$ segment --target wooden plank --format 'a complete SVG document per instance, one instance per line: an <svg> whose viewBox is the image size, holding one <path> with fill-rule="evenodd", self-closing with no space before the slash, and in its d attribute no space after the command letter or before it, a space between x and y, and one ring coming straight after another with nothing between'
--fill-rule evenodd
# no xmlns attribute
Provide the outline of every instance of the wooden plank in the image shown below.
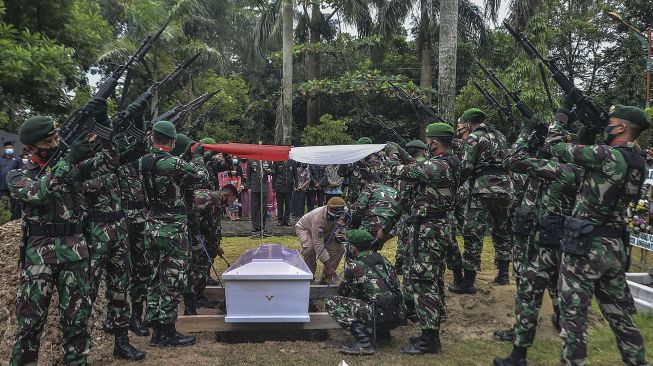
<svg viewBox="0 0 653 366"><path fill-rule="evenodd" d="M337 329L341 327L330 317L328 313L324 312L316 312L314 313L309 313L310 317L310 322L306 323L225 323L225 314L216 315L179 316L176 323L176 328L181 332L209 332L216 331L220 332L239 331L264 331L287 330L306 330L329 329Z"/></svg>
<svg viewBox="0 0 653 366"><path fill-rule="evenodd" d="M320 298L337 295L337 286L319 285L311 285L310 290L310 298L312 299L317 296L320 296ZM204 291L204 295L208 298L212 300L221 301L225 301L225 291L224 287L218 286L207 286Z"/></svg>

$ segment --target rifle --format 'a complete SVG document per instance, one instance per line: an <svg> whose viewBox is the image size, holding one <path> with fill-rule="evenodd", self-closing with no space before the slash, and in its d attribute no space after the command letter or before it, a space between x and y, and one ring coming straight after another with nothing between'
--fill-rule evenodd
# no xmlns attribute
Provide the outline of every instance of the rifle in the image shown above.
<svg viewBox="0 0 653 366"><path fill-rule="evenodd" d="M520 123L514 115L510 106L505 106L501 105L497 99L490 93L474 81L474 80L470 80L474 86L484 97L489 103L495 106L501 116L510 123L515 126L519 126Z"/></svg>
<svg viewBox="0 0 653 366"><path fill-rule="evenodd" d="M200 53L198 53L190 59L181 63L169 74L163 79L161 81L155 82L143 93L133 102L143 105L147 104L154 96L158 89L167 83L177 78L182 73L199 57ZM142 140L145 135L144 131L141 131L134 127L131 122L134 117L128 110L121 110L115 118L113 122L113 135L123 130L138 140Z"/></svg>
<svg viewBox="0 0 653 366"><path fill-rule="evenodd" d="M527 37L520 32L515 31L506 21L502 22L508 31L527 54L532 58L538 60L547 67L548 70L552 73L552 77L565 93L569 93L574 87L573 81L568 78L558 67L555 63L554 59L545 59L537 50ZM579 120L585 125L591 128L595 131L600 131L608 124L609 118L609 114L592 99L577 88L578 94L575 101L576 107L574 110Z"/></svg>
<svg viewBox="0 0 653 366"><path fill-rule="evenodd" d="M219 100L200 115L181 133L183 133L192 138L194 134L202 129L207 120L209 115L213 112L214 109L218 107L221 102L223 98L220 98Z"/></svg>
<svg viewBox="0 0 653 366"><path fill-rule="evenodd" d="M534 113L521 99L515 92L511 92L497 77L492 71L483 66L483 65L480 61L476 60L477 65L479 66L486 76L495 86L498 89L507 95L514 102L516 107L526 119L531 119L534 117Z"/></svg>
<svg viewBox="0 0 653 366"><path fill-rule="evenodd" d="M372 114L367 110L365 110L369 117L371 118L384 129L394 134L402 145L404 145L408 142L392 128L388 126L377 116Z"/></svg>
<svg viewBox="0 0 653 366"><path fill-rule="evenodd" d="M412 97L404 90L393 83L392 82L388 82L398 93L402 99L410 101L413 108L415 112L418 117L420 116L420 111L430 119L445 123L447 122L443 118L439 116L437 112L430 107L423 103L420 99L416 97Z"/></svg>
<svg viewBox="0 0 653 366"><path fill-rule="evenodd" d="M176 106L172 109L162 114L151 122L154 123L162 120L166 120L172 122L176 126L181 118L184 114L192 111L200 107L213 96L221 91L220 89L216 91L211 93L206 93L201 95L187 104L180 104Z"/></svg>
<svg viewBox="0 0 653 366"><path fill-rule="evenodd" d="M73 141L83 134L87 134L92 132L106 139L110 138L111 131L103 127L97 125L95 119L91 115L86 105L75 112L68 118L59 131L60 141L57 151L52 156L46 163L37 176L40 176L47 169L55 165L64 155ZM148 36L143 42L139 48L124 65L120 65L112 72L110 76L99 88L92 98L102 98L107 99L112 94L116 87L120 78L130 68L132 64L140 63L170 22L172 18L168 18L160 29L152 36Z"/></svg>

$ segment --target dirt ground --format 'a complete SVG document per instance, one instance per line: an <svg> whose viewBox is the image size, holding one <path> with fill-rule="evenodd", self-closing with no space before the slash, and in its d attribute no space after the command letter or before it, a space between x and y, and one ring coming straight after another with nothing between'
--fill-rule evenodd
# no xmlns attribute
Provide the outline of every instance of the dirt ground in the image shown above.
<svg viewBox="0 0 653 366"><path fill-rule="evenodd" d="M328 331L328 338L323 341L270 341L253 344L227 344L216 341L216 335L212 333L197 334L198 342L194 347L166 349L154 348L148 345L149 337L137 337L130 333L131 340L134 345L148 354L142 365L181 365L264 364L269 365L338 364L337 347L352 338L343 330ZM452 345L451 349L465 346L464 352L477 353L481 357L491 357L486 353L496 351L495 347L508 347L492 340L492 331L513 326L514 286L496 286L492 282L496 271L491 267L492 250L490 245L484 254L484 270L479 274L477 282L479 292L476 296L446 294L447 319L442 328L443 345ZM0 227L0 281L3 285L0 289L0 329L4 329L0 336L0 363L6 362L10 356L16 330L15 309L15 297L18 280L18 244L21 236L19 222L15 221ZM94 365L120 365L129 363L112 359L113 339L101 330L102 322L106 317L104 291L102 287L91 317L90 326L93 344L89 362ZM246 248L254 247L265 242L277 242L286 246L298 248L297 239L287 235L295 232L293 227L280 229L275 225L269 225L269 231L273 234L286 236L253 240L249 238L226 238L223 244L229 261L233 262ZM41 343L40 365L61 365L60 336L56 306L51 306ZM408 337L419 333L415 324L392 330L394 340L391 344L379 346L387 356L377 356L353 363L363 365L388 364L407 364L408 359L400 355L399 349ZM552 311L550 298L545 295L537 335L538 342L555 345L559 343L558 335L549 320ZM248 221L227 222L223 223L225 235L237 235L252 229ZM442 364L480 364L475 362L465 362L463 353ZM395 249L394 242L390 242L383 251L386 256L391 256ZM58 304L56 292L51 305ZM451 281L451 276L448 272L446 280ZM226 268L219 268L218 273L222 272ZM414 364L429 364L421 361ZM594 314L592 322L598 317Z"/></svg>

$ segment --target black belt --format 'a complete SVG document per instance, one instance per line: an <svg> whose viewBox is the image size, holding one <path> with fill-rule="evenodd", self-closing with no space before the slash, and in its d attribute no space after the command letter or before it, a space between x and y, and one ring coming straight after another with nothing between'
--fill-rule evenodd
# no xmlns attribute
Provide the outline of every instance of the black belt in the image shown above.
<svg viewBox="0 0 653 366"><path fill-rule="evenodd" d="M146 208L146 202L144 201L127 201L125 205L125 208L129 210L137 210Z"/></svg>
<svg viewBox="0 0 653 366"><path fill-rule="evenodd" d="M436 219L447 219L449 216L448 212L437 212L432 214L428 214L428 216L420 216L416 217L414 222L417 223L422 223L429 220Z"/></svg>
<svg viewBox="0 0 653 366"><path fill-rule="evenodd" d="M598 226L594 226L593 231L592 229L591 236L594 237L619 238L622 238L625 231L625 227L621 227L615 228L616 227Z"/></svg>
<svg viewBox="0 0 653 366"><path fill-rule="evenodd" d="M90 221L97 222L112 222L117 221L125 217L124 211L111 212L91 211L87 214Z"/></svg>
<svg viewBox="0 0 653 366"><path fill-rule="evenodd" d="M70 236L76 234L80 234L84 232L84 226L82 222L74 222L50 223L44 224L33 222L28 222L28 230L30 236L44 236L51 237L66 236Z"/></svg>
<svg viewBox="0 0 653 366"><path fill-rule="evenodd" d="M471 179L475 180L481 176L486 175L506 175L507 173L506 169L505 169L501 167L485 167L480 170L481 171L475 172L473 174Z"/></svg>
<svg viewBox="0 0 653 366"><path fill-rule="evenodd" d="M154 214L155 215L160 214L164 214L168 213L173 214L182 214L186 215L188 213L186 208L184 207L165 207L158 205L152 205L149 209L150 213Z"/></svg>

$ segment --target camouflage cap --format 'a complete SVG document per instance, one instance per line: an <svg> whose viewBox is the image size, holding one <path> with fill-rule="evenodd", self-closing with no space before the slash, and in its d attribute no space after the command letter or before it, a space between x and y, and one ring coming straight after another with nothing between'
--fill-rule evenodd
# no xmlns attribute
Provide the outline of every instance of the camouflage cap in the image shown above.
<svg viewBox="0 0 653 366"><path fill-rule="evenodd" d="M627 120L642 127L643 131L644 130L650 127L650 122L647 115L645 111L637 107L618 104L610 108L611 117L619 118Z"/></svg>
<svg viewBox="0 0 653 366"><path fill-rule="evenodd" d="M158 121L153 125L152 130L153 131L165 136L175 139L177 138L177 134L175 126L171 122L161 120L163 121Z"/></svg>
<svg viewBox="0 0 653 366"><path fill-rule="evenodd" d="M368 137L360 137L356 142L356 144L372 144L372 140Z"/></svg>
<svg viewBox="0 0 653 366"><path fill-rule="evenodd" d="M428 150L428 148L426 144L423 141L419 140L412 140L405 145L405 148L416 148L426 150Z"/></svg>
<svg viewBox="0 0 653 366"><path fill-rule="evenodd" d="M36 116L28 118L21 126L19 133L19 138L22 144L27 145L32 145L55 134L54 121L50 116Z"/></svg>
<svg viewBox="0 0 653 366"><path fill-rule="evenodd" d="M188 146L194 142L191 138L183 134L177 134L177 135L174 148L171 152L172 155L179 156L183 154L186 150Z"/></svg>
<svg viewBox="0 0 653 366"><path fill-rule="evenodd" d="M374 241L374 237L366 230L355 229L347 232L347 238L351 244L357 247L368 247Z"/></svg>
<svg viewBox="0 0 653 366"><path fill-rule="evenodd" d="M466 110L460 118L459 121L466 122L472 120L480 119L484 119L487 117L485 113L481 110L477 108L473 108Z"/></svg>
<svg viewBox="0 0 653 366"><path fill-rule="evenodd" d="M426 136L428 137L449 136L453 136L454 132L453 127L446 123L439 122L437 123L433 123L428 125L426 129Z"/></svg>
<svg viewBox="0 0 653 366"><path fill-rule="evenodd" d="M217 144L217 143L213 138L207 137L200 140L200 143L205 144Z"/></svg>

